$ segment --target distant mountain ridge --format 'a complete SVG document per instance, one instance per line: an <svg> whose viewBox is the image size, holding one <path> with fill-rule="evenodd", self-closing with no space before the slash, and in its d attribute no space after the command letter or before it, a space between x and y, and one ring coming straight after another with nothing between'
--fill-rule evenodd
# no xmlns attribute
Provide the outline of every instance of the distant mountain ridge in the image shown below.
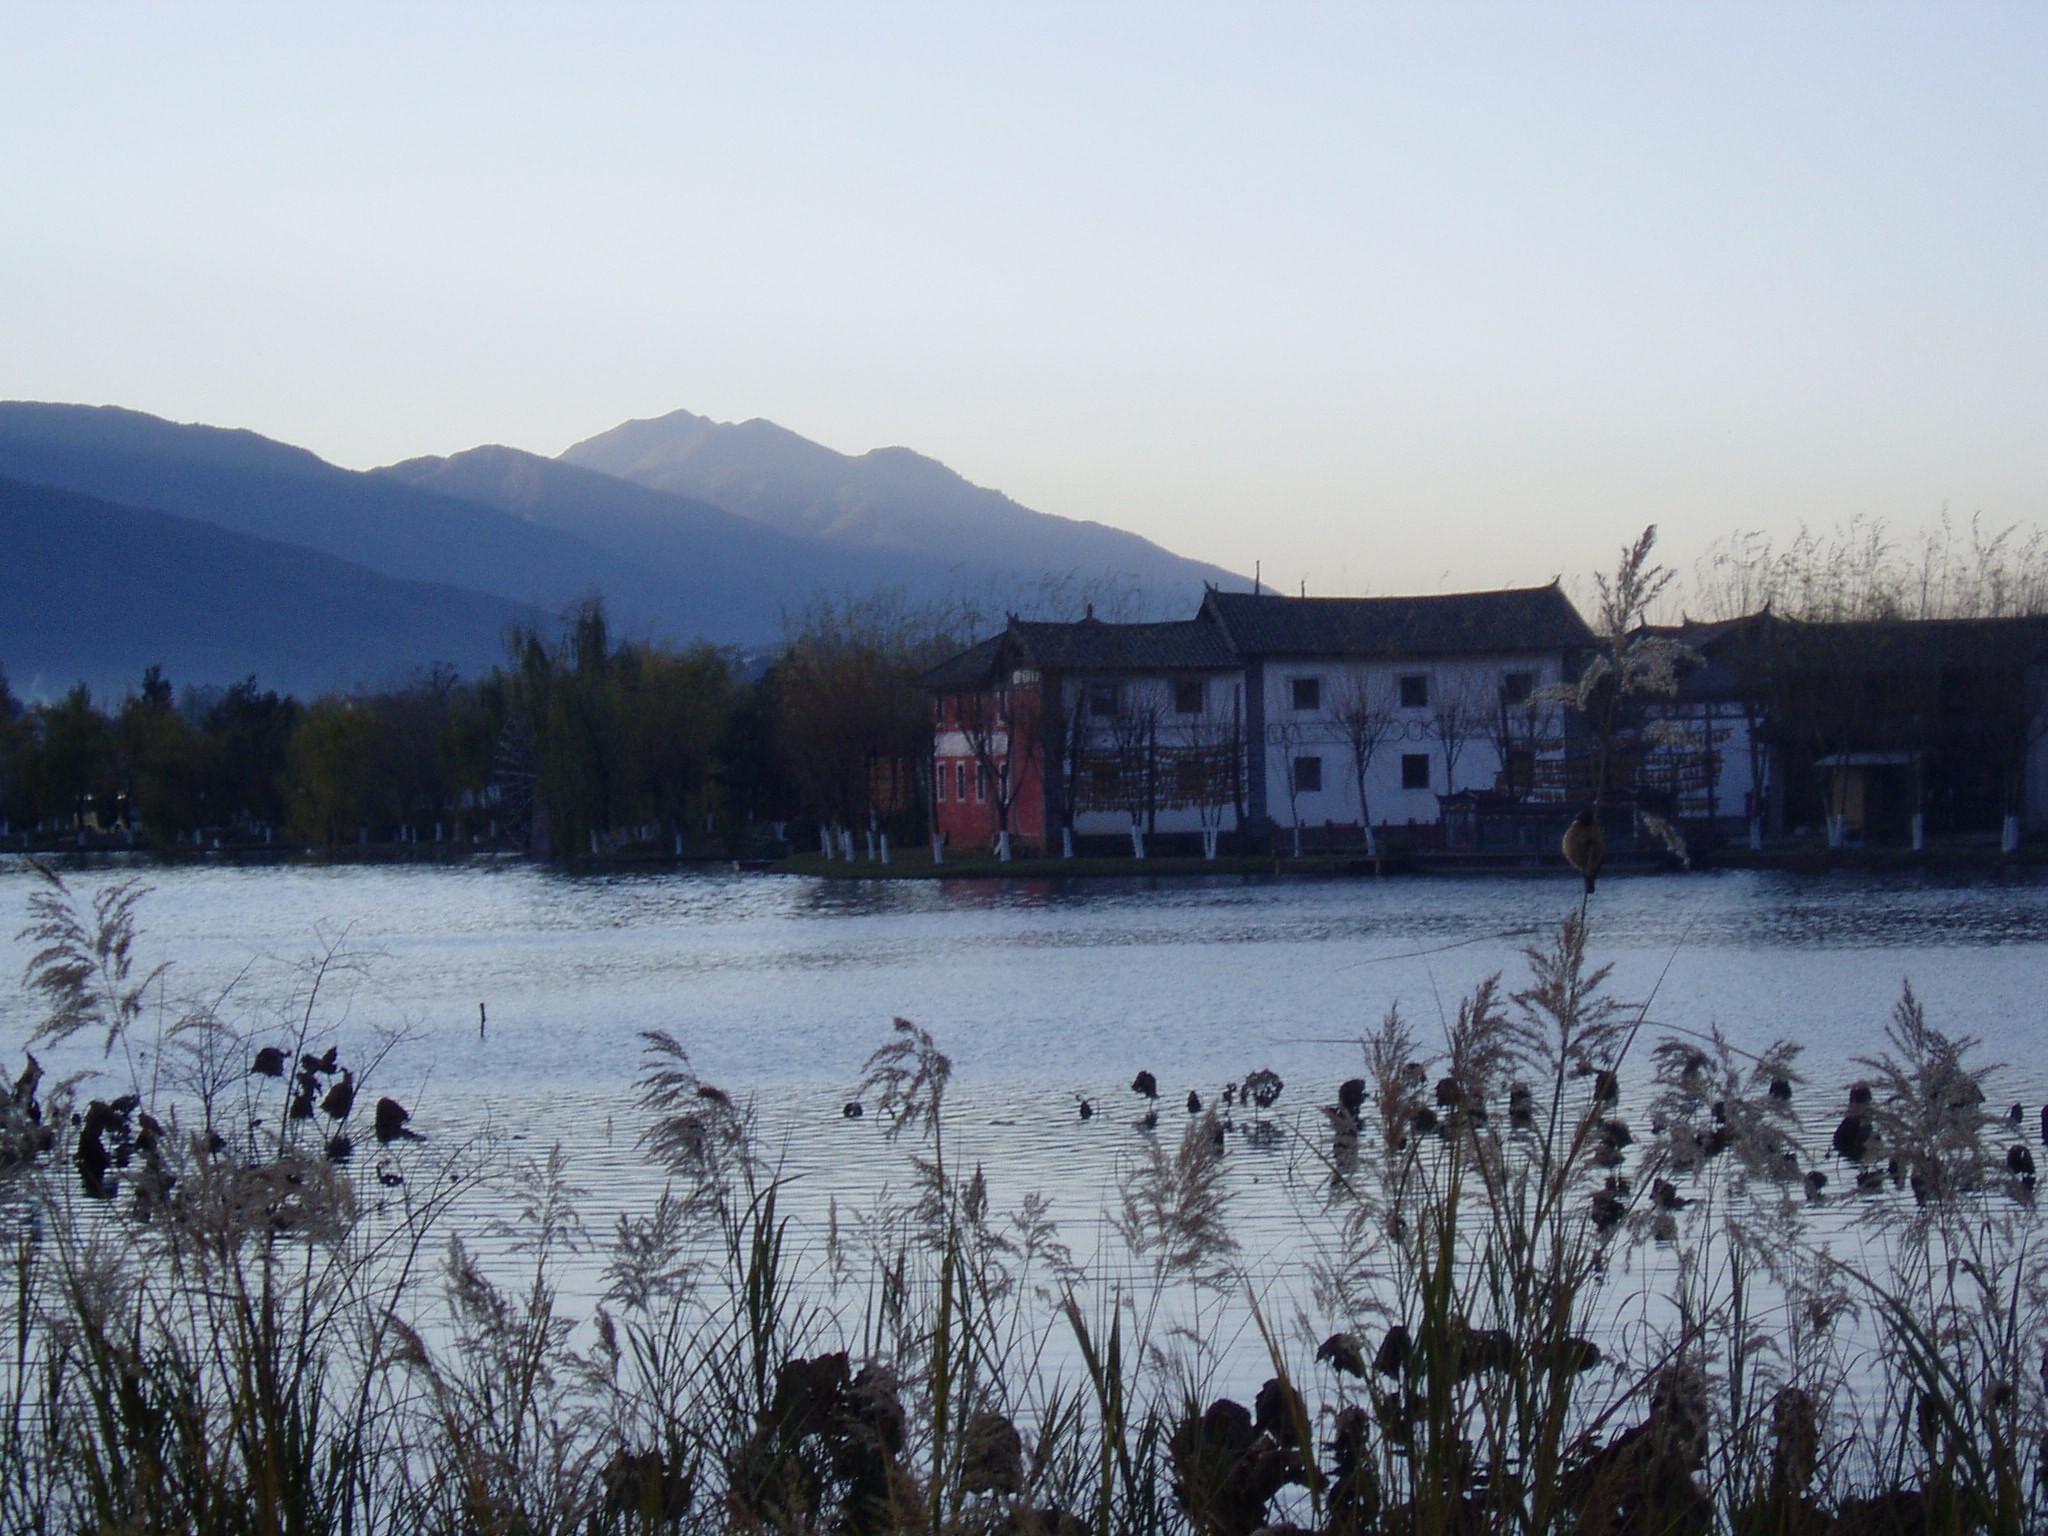
<svg viewBox="0 0 2048 1536"><path fill-rule="evenodd" d="M998 491L974 485L942 463L903 447L878 448L857 456L841 454L764 419L723 424L684 410L655 418L635 420L573 445L561 455L561 461L706 502L776 528L847 546L942 552L955 563L1029 576L1052 572L1131 575L1165 607L1197 602L1204 582L1244 586L1243 578L1213 565L1186 559L1128 531L1033 511Z"/></svg>
<svg viewBox="0 0 2048 1536"><path fill-rule="evenodd" d="M1136 588L1153 611L1187 611L1208 581L1238 585L1230 573L1178 557L1130 533L1032 512L905 448L846 457L764 421L731 427L685 413L625 425L554 460L495 445L359 473L249 431L179 423L119 407L0 401L0 478L73 492L129 514L151 510L189 523L175 537L163 526L96 512L102 530L156 551L153 580L167 595L124 616L111 591L90 585L92 550L47 528L15 551L14 591L64 591L78 606L36 601L36 631L7 630L53 669L100 677L110 655L94 631L103 619L132 641L144 612L163 622L158 661L183 653L228 665L212 642L229 620L171 600L182 587L281 624L276 664L266 666L250 626L235 631L234 666L274 682L384 676L401 656L477 668L497 658L473 642L479 626L497 632L512 612L543 619L596 592L605 598L619 632L667 640L765 646L818 594L899 589L915 601L1016 591L1021 605L1044 578ZM353 581L388 625L387 643L345 628L363 655L319 664L291 624L293 591L316 610ZM447 613L467 616L454 629L431 622L431 608L367 580L434 586ZM274 547L262 556L205 539L204 526ZM335 566L283 559L280 548L328 558ZM214 567L244 571L244 586L216 581Z"/></svg>
<svg viewBox="0 0 2048 1536"><path fill-rule="evenodd" d="M953 577L953 567L929 554L846 546L792 535L708 503L494 444L453 455L409 460L372 471L428 491L479 503L567 535L639 568L667 586L673 606L690 615L700 633L734 641L764 641L780 633L784 614L799 611L820 589L849 591L898 586L921 593L941 591Z"/></svg>
<svg viewBox="0 0 2048 1536"><path fill-rule="evenodd" d="M81 492L127 506L153 508L335 556L401 580L436 582L556 612L591 590L603 590L624 621L643 624L670 618L671 594L646 571L568 536L473 502L423 491L395 479L339 468L308 452L249 432L178 424L122 408L0 402L0 475Z"/></svg>
<svg viewBox="0 0 2048 1536"><path fill-rule="evenodd" d="M399 581L338 558L156 510L129 507L73 492L0 478L0 662L18 696L48 698L83 680L103 697L134 687L147 665L161 664L175 684L224 684L255 673L265 685L301 693L390 683L431 662L448 662L473 675L501 656L509 627L542 619L536 609L443 585Z"/></svg>

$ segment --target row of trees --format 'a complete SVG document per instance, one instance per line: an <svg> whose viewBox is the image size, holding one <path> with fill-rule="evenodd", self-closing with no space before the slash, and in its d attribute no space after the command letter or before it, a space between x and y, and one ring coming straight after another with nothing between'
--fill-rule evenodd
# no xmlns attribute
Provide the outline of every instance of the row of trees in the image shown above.
<svg viewBox="0 0 2048 1536"><path fill-rule="evenodd" d="M503 662L478 680L433 667L395 687L297 700L246 682L181 690L153 666L121 700L98 700L82 685L55 700L22 705L0 677L0 847L84 835L164 845L282 840L322 847L432 841L494 843L563 858L611 854L635 845L676 852L770 851L793 820L841 830L872 827L907 841L923 836L929 807L930 704L916 677L1011 610L1067 618L1089 608L1135 618L1135 595L1122 586L1054 579L1027 587L980 588L933 603L913 603L894 593L819 601L790 620L784 644L764 660L705 645L676 647L618 636L597 599L582 603L553 630L515 629Z"/></svg>
<svg viewBox="0 0 2048 1536"><path fill-rule="evenodd" d="M785 768L794 755L777 733L789 680L779 665L750 678L736 657L707 646L680 649L617 639L594 601L571 615L557 635L522 630L511 635L506 663L472 683L436 667L395 688L297 701L245 681L228 689L187 688L180 697L156 667L120 702L101 706L82 685L56 701L22 708L0 683L0 829L20 837L101 833L164 845L206 840L267 841L277 837L329 848L373 842L494 842L560 854L608 853L635 842L697 847L721 835L721 823L788 816L799 807Z"/></svg>

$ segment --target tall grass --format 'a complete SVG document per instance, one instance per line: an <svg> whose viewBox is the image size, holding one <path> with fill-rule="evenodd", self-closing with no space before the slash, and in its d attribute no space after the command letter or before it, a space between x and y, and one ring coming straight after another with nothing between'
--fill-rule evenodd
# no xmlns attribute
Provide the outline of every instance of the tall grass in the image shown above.
<svg viewBox="0 0 2048 1536"><path fill-rule="evenodd" d="M905 1181L856 1210L803 1208L748 1103L698 1076L682 1041L647 1034L637 1104L659 1194L597 1232L560 1148L517 1160L486 1143L410 1140L402 1123L292 1109L305 1084L373 1094L380 1059L323 1062L330 952L288 1009L227 1023L223 1004L170 1008L164 970L143 965L135 887L79 898L50 873L32 900L28 986L46 1021L25 1047L89 1039L125 1092L89 1100L81 1080L47 1084L33 1056L0 1112L5 1301L0 1304L0 1526L11 1532L491 1533L654 1532L1039 1533L1783 1533L2035 1531L2047 1523L2048 1278L2023 1135L1989 1112L1975 1041L1942 1033L1909 990L1868 1060L1856 1164L1828 1158L1793 1045L1746 1054L1724 1038L1658 1031L1645 1004L1616 1000L1576 917L1529 951L1525 984L1480 980L1433 1041L1393 1010L1360 1038L1359 1076L1329 1105L1282 1123L1260 1098L1137 1139L1106 1217L1063 1231L1042 1195L1001 1212L947 1121L953 1065L927 1030L896 1020L857 1088ZM1288 1137L1308 1282L1284 1283L1244 1248L1230 1148L1248 1134ZM277 1077L246 1071L255 1046L288 1042ZM597 1301L572 1316L568 1277L596 1277Z"/></svg>

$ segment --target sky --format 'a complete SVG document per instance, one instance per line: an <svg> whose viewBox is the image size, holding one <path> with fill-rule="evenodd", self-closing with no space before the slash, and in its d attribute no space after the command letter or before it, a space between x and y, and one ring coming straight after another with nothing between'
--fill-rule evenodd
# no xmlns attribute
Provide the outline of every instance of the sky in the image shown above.
<svg viewBox="0 0 2048 1536"><path fill-rule="evenodd" d="M106 403L267 433L354 468L497 441L548 454L624 420L682 408L726 421L762 416L844 451L906 444L1039 510L1103 521L1291 590L1381 593L1543 581L1603 564L1647 521L1680 565L1729 532L1876 516L1913 529L1942 512L2032 527L2048 520L2048 10L2031 4L1618 4L862 5L101 3L0 0L0 397Z"/></svg>

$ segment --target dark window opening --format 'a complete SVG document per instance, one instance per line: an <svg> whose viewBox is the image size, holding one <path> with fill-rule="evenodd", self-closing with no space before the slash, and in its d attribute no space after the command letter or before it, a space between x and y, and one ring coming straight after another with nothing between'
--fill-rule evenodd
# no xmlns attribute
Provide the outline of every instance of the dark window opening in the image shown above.
<svg viewBox="0 0 2048 1536"><path fill-rule="evenodd" d="M1402 788L1406 790L1426 790L1430 788L1431 757L1427 754L1403 754L1401 758L1401 772Z"/></svg>
<svg viewBox="0 0 2048 1536"><path fill-rule="evenodd" d="M1292 694L1293 708L1298 711L1312 711L1320 709L1321 679L1313 677L1292 679Z"/></svg>
<svg viewBox="0 0 2048 1536"><path fill-rule="evenodd" d="M1205 687L1204 680L1196 678L1177 680L1174 686L1175 709L1177 713L1185 715L1198 715L1203 712Z"/></svg>
<svg viewBox="0 0 2048 1536"><path fill-rule="evenodd" d="M948 779L946 764L942 759L938 764L935 776L936 799L941 802L947 801Z"/></svg>
<svg viewBox="0 0 2048 1536"><path fill-rule="evenodd" d="M1501 693L1503 702L1511 706L1526 704L1532 697L1534 685L1534 674L1526 672L1511 672L1504 676Z"/></svg>
<svg viewBox="0 0 2048 1536"><path fill-rule="evenodd" d="M1118 686L1114 682L1090 683L1087 692L1087 706L1090 714L1097 717L1115 717L1119 712Z"/></svg>
<svg viewBox="0 0 2048 1536"><path fill-rule="evenodd" d="M1409 674L1399 677L1400 705L1404 708L1423 708L1429 705L1428 677L1424 674Z"/></svg>
<svg viewBox="0 0 2048 1536"><path fill-rule="evenodd" d="M1298 792L1318 792L1323 788L1322 760L1321 756L1304 756L1293 759L1294 788Z"/></svg>

